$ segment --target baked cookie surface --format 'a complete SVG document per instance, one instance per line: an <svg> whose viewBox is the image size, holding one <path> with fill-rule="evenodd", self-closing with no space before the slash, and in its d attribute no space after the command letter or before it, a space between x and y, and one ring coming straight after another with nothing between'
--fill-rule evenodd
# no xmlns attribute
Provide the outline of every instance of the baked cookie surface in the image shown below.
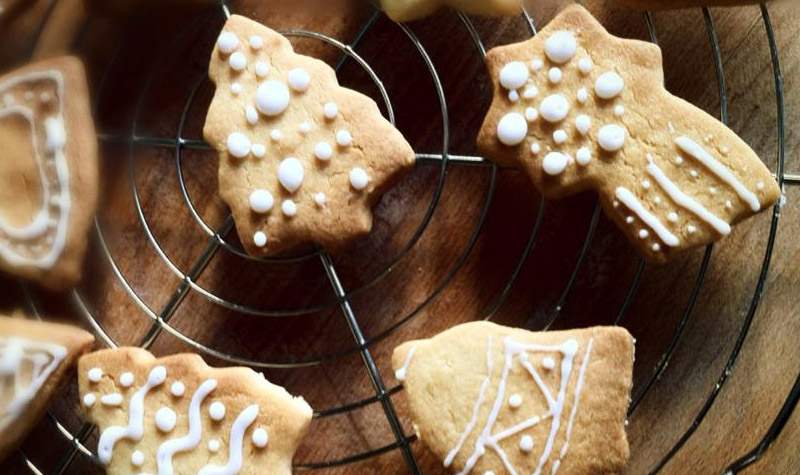
<svg viewBox="0 0 800 475"><path fill-rule="evenodd" d="M219 191L224 201L230 206L241 241L249 254L257 256L273 255L305 242L314 242L330 249L335 249L370 231L372 224L371 206L414 164L415 154L403 137L381 114L375 102L362 94L339 86L333 69L321 61L294 53L288 40L273 30L243 17L234 15L227 22L212 54L209 73L217 88L204 127L205 138L219 153Z"/></svg>
<svg viewBox="0 0 800 475"><path fill-rule="evenodd" d="M743 140L712 116L664 90L661 50L653 44L611 36L582 6L569 6L531 40L490 50L487 61L495 90L493 102L478 137L478 146L484 154L501 165L522 167L546 197L559 198L589 189L597 191L607 215L617 223L638 251L652 262L665 262L683 250L710 243L731 232L731 225L769 207L780 198L780 189L767 168Z"/></svg>
<svg viewBox="0 0 800 475"><path fill-rule="evenodd" d="M553 473L569 474L618 473L624 469L629 453L625 429L626 412L632 385L633 339L626 330L616 327L598 327L580 330L535 333L484 322L473 322L454 327L430 339L406 342L395 349L392 361L398 380L402 381L406 391L413 423L418 436L452 473L496 474Z"/></svg>
<svg viewBox="0 0 800 475"><path fill-rule="evenodd" d="M492 17L520 14L522 0L381 0L381 6L388 16L398 22L417 20L432 14L444 6L449 6L468 14Z"/></svg>
<svg viewBox="0 0 800 475"><path fill-rule="evenodd" d="M616 0L619 2L631 8L642 10L667 10L708 6L736 6L748 4L756 4L760 2L754 0Z"/></svg>
<svg viewBox="0 0 800 475"><path fill-rule="evenodd" d="M85 356L79 362L79 385L83 410L89 420L100 427L98 454L109 474L147 473L237 474L290 474L292 457L311 420L312 410L302 398L294 398L284 389L270 383L260 374L248 368L214 368L207 366L199 355L183 354L157 359L145 350L137 348L97 351Z"/></svg>
<svg viewBox="0 0 800 475"><path fill-rule="evenodd" d="M5 184L0 190L0 268L14 275L35 281L53 290L70 288L80 279L83 260L87 245L87 232L95 212L98 190L97 142L91 116L86 80L83 66L77 58L63 57L32 64L0 78L0 147L3 151L3 158L0 162L0 176Z"/></svg>
<svg viewBox="0 0 800 475"><path fill-rule="evenodd" d="M79 356L89 350L95 338L85 331L70 326L25 319L0 316L0 461L19 445L44 414L57 395Z"/></svg>

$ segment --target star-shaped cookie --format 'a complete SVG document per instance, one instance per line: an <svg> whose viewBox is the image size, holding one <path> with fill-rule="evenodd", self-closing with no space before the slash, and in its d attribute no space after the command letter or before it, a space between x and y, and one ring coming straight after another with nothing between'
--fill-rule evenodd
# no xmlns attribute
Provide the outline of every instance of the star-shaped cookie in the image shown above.
<svg viewBox="0 0 800 475"><path fill-rule="evenodd" d="M597 191L607 215L616 222L641 254L653 262L665 262L683 250L712 242L731 232L731 225L769 207L780 198L780 188L754 151L732 131L704 111L665 91L660 50L655 44L612 37L582 6L569 6L531 40L490 50L487 60L495 91L493 101L477 140L481 151L499 164L524 168L543 195L554 199L590 189Z"/></svg>
<svg viewBox="0 0 800 475"><path fill-rule="evenodd" d="M269 28L243 17L233 15L226 23L212 54L209 73L217 88L207 116L204 131L205 138L219 153L219 188L221 196L230 207L241 239L248 254L259 256L273 255L303 242L315 242L327 248L337 248L370 231L372 224L371 206L415 163L415 154L403 137L381 114L375 102L362 94L339 86L333 69L321 61L295 53L287 39Z"/></svg>
<svg viewBox="0 0 800 475"><path fill-rule="evenodd" d="M396 21L401 22L416 20L430 15L444 6L449 6L472 15L495 17L518 14L521 10L522 0L381 0L381 7L389 17Z"/></svg>
<svg viewBox="0 0 800 475"><path fill-rule="evenodd" d="M413 423L419 437L451 472L461 474L593 474L622 472L630 455L624 426L632 383L633 339L626 330L616 327L598 327L581 330L536 333L483 322L474 322L454 327L430 339L407 342L395 349L392 360L398 380L402 381L406 391Z"/></svg>

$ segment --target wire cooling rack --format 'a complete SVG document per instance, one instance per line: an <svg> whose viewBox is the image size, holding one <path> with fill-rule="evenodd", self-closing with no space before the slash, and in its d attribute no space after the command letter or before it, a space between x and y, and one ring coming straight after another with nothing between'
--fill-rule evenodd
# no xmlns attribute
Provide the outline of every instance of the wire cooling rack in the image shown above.
<svg viewBox="0 0 800 475"><path fill-rule="evenodd" d="M376 404L380 405L395 438L394 443L339 459L302 462L295 465L295 470L314 470L346 465L393 451L401 451L409 472L422 474L411 447L416 437L405 433L391 399L392 395L403 390L400 386L388 387L373 357L370 347L419 315L450 283L469 257L485 224L496 190L498 167L482 157L451 154L448 109L442 82L425 47L412 30L403 24L398 25L427 68L438 98L443 126L441 152L417 154L418 163L438 168L439 174L427 211L411 238L385 267L359 287L346 290L327 251L319 248L305 254L274 258L255 259L226 239L235 226L229 215L220 228L214 229L204 221L188 193L183 174L182 153L192 149L212 150L202 139L184 137L184 128L198 90L209 79L205 76L195 84L183 108L176 134L170 138L140 135L139 124L145 97L166 57L166 51L153 64L135 108L129 135L98 134L101 141L128 145L133 198L138 217L149 242L167 268L180 282L168 302L160 309L151 308L129 282L110 249L99 221L94 222L102 256L124 290L153 325L139 343L143 348L149 348L163 331L201 353L230 363L260 368L296 368L332 362L355 353L360 354L374 391L374 396L317 412L314 418L326 418ZM350 300L388 276L415 246L430 222L440 200L447 168L466 165L491 168L489 185L479 218L463 251L437 287L412 311L376 335L366 338ZM199 295L216 305L244 314L263 316L302 315L339 305L355 344L346 350L301 360L263 361L224 352L193 339L170 324L170 319L191 293ZM198 284L201 274L221 250L251 261L294 263L318 258L334 291L335 299L306 308L284 310L260 309L229 300ZM186 273L170 259L158 241L143 210L137 185L134 149L140 147L174 149L175 167L181 193L191 214L207 237L208 245ZM650 473L658 473L700 426L726 383L750 329L770 267L781 207L777 204L772 214L764 257L747 313L724 369L692 422L670 449L652 469ZM350 43L346 44L320 33L298 30L285 31L286 36L307 38L325 43L338 49L341 55L336 67L337 71L353 60L365 71L379 91L389 120L394 123L393 106L386 88L368 62L357 53L358 46L383 13L370 5L373 10ZM672 357L695 306L712 258L712 245L706 249L692 289L674 333L643 387L635 390L628 415L634 413L661 375ZM783 86L779 57L768 9L762 3L760 10L770 50L777 106L778 150L774 165L775 173L780 186L800 184L800 176L785 174L785 120ZM800 398L800 378L799 374L780 411L758 445L721 472L736 473L756 461L779 435ZM68 473L76 457L86 457L101 467L99 460L84 444L96 428L88 423L73 433L51 413L47 418L69 442L69 448L51 473L57 475ZM498 293L480 315L488 321L508 296L538 238L547 202L542 197L536 220L517 263ZM548 329L556 321L585 261L599 221L600 205L596 203L578 258L549 318L542 329ZM714 20L708 9L702 11L715 63L719 89L721 121L728 123L728 99L722 60ZM113 349L118 344L106 331L79 290L73 290L70 296L76 307L102 343ZM637 291L646 265L640 260L614 322L615 326L623 320ZM460 20L474 43L475 52L483 58L487 52L479 33L469 17L459 13ZM207 21L215 15L231 16L231 9L224 0L212 12L201 15L197 21ZM122 48L120 44L108 65L97 94L98 101L107 85L108 75ZM32 293L22 284L29 310L38 317L39 305ZM644 21L652 41L658 43L656 30L649 12L644 14ZM522 17L531 35L536 35L535 20L523 9ZM44 474L23 451L18 453L32 473ZM176 33L174 41L185 33L186 29Z"/></svg>

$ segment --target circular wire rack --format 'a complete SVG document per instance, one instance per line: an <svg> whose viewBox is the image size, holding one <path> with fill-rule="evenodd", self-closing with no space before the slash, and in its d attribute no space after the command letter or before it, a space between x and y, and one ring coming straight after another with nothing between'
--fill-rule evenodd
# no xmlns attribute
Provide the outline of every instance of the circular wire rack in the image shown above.
<svg viewBox="0 0 800 475"><path fill-rule="evenodd" d="M380 405L396 441L381 447L336 459L297 462L294 470L315 470L347 465L393 451L401 451L409 473L422 473L411 447L417 438L406 434L390 397L403 390L401 386L387 387L370 348L419 315L450 284L472 252L483 229L496 191L498 166L481 157L451 154L447 99L439 74L423 43L407 25L396 24L426 66L438 100L442 123L441 152L416 154L418 164L438 168L438 177L427 209L410 239L386 265L358 287L345 289L329 254L322 247L303 254L269 258L253 258L227 238L235 226L230 214L216 230L204 220L191 198L183 175L183 151L213 149L201 139L184 137L184 130L193 103L207 76L196 82L183 107L176 133L171 137L157 137L141 134L139 122L146 96L167 56L168 47L154 62L136 104L128 135L97 134L102 142L127 145L135 212L151 246L179 283L163 308L152 308L130 283L109 247L99 219L94 222L101 255L123 289L152 325L138 344L148 349L163 331L202 354L230 363L261 369L290 369L334 362L348 355L360 354L374 391L374 396L318 411L313 416L318 419L346 413L371 405ZM350 300L387 277L418 243L440 202L448 168L460 166L476 166L490 168L490 178L478 219L463 249L438 285L414 309L383 330L371 336L365 336ZM304 359L263 361L228 353L196 340L169 323L171 318L192 292L227 310L249 315L281 317L307 314L339 306L353 337L352 347ZM250 261L289 264L319 259L336 298L304 308L284 309L257 308L226 299L199 284L199 278L216 255L223 250ZM175 171L185 204L209 242L188 271L184 271L167 254L156 237L145 214L137 185L135 150L140 147L168 148L174 151ZM695 432L714 404L735 365L759 305L772 258L781 205L773 208L763 260L746 315L723 370L691 423L649 473L658 473ZM394 124L393 102L377 73L356 50L383 13L371 3L363 2L372 11L348 44L316 32L301 30L282 31L285 35L324 42L340 51L337 72L348 62L354 61L364 70L379 92L388 119ZM667 367L697 303L712 258L713 244L706 248L692 288L672 336L643 385L634 391L629 411L630 418ZM785 119L783 83L778 52L768 8L761 3L760 11L770 51L777 107L778 152L772 168L781 187L800 184L800 176L785 174ZM21 449L18 453L32 474L66 474L77 457L86 457L99 467L103 465L85 444L96 428L88 423L73 432L51 412L46 418L70 444L53 471L43 472ZM800 398L800 374L762 441L721 472L734 474L756 461L778 436ZM541 197L536 218L518 261L497 293L479 316L489 321L508 296L539 236L548 201ZM531 330L547 330L556 322L589 252L600 217L600 204L596 202L577 258L564 287L543 326ZM728 96L722 58L713 16L705 7L702 11L716 69L720 103L720 120L728 124ZM76 308L103 344L113 349L119 345L95 316L80 289L69 294ZM639 288L646 264L640 259L613 323L617 326L623 320ZM484 58L487 52L478 30L468 16L458 12L459 20L473 41L474 53ZM198 16L197 22L230 17L231 8L226 0L220 0L216 7ZM24 282L21 287L29 310L40 319L40 305ZM121 43L110 60L99 86L97 102L107 86L108 75L123 48ZM658 43L656 29L649 11L642 14L651 41ZM521 16L531 36L537 32L534 18L524 9ZM175 33L173 42L186 32L191 23Z"/></svg>

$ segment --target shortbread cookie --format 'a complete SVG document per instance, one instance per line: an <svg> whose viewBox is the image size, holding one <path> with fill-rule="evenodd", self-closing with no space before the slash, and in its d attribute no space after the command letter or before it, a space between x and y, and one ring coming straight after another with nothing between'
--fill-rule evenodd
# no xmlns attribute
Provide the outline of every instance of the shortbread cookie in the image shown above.
<svg viewBox="0 0 800 475"><path fill-rule="evenodd" d="M780 196L779 187L757 155L735 133L703 111L664 90L660 49L654 44L612 37L582 6L569 6L532 40L490 50L487 61L495 90L493 102L479 135L478 144L482 152L499 164L522 167L546 197L558 198L589 189L597 190L606 213L619 225L637 249L650 261L663 262L685 249L707 244L729 233L732 225L774 204Z"/></svg>
<svg viewBox="0 0 800 475"><path fill-rule="evenodd" d="M454 327L430 339L406 342L394 350L393 365L406 390L412 419L417 435L452 473L497 474L597 474L620 473L628 462L629 450L625 429L626 414L632 385L633 339L627 331L618 327L598 327L582 330L535 333L484 322L474 322Z"/></svg>
<svg viewBox="0 0 800 475"><path fill-rule="evenodd" d="M217 88L205 124L204 137L219 153L219 192L230 207L246 251L255 256L273 255L308 240L335 249L370 231L372 223L371 205L415 163L414 152L399 132L383 117L374 101L354 91L340 87L333 70L321 61L294 53L288 39L266 27L240 16L232 16L225 26L212 53L209 72Z"/></svg>
<svg viewBox="0 0 800 475"><path fill-rule="evenodd" d="M631 8L642 10L667 10L707 6L734 6L760 3L756 0L616 0L619 2Z"/></svg>
<svg viewBox="0 0 800 475"><path fill-rule="evenodd" d="M30 431L40 420L59 392L80 355L90 348L94 340L91 334L74 327L19 318L0 317L0 461L21 443Z"/></svg>
<svg viewBox="0 0 800 475"><path fill-rule="evenodd" d="M417 20L430 15L443 6L449 6L472 15L495 17L518 14L521 10L522 0L381 0L382 8L389 17L398 22Z"/></svg>
<svg viewBox="0 0 800 475"><path fill-rule="evenodd" d="M75 284L80 278L83 259L87 245L87 232L95 212L98 189L97 142L92 120L84 69L79 59L64 57L32 64L0 78L0 146L4 158L0 162L0 175L4 184L0 189L0 267L12 274L38 282L53 290L65 289Z"/></svg>
<svg viewBox="0 0 800 475"><path fill-rule="evenodd" d="M168 474L174 473L207 475L222 474L290 474L293 455L312 418L312 410L302 398L292 396L284 389L270 383L260 374L243 367L217 369L207 366L199 355L183 354L157 359L145 350L137 348L98 351L85 356L79 362L79 385L83 410L89 420L99 426L98 456L109 474L149 473Z"/></svg>

